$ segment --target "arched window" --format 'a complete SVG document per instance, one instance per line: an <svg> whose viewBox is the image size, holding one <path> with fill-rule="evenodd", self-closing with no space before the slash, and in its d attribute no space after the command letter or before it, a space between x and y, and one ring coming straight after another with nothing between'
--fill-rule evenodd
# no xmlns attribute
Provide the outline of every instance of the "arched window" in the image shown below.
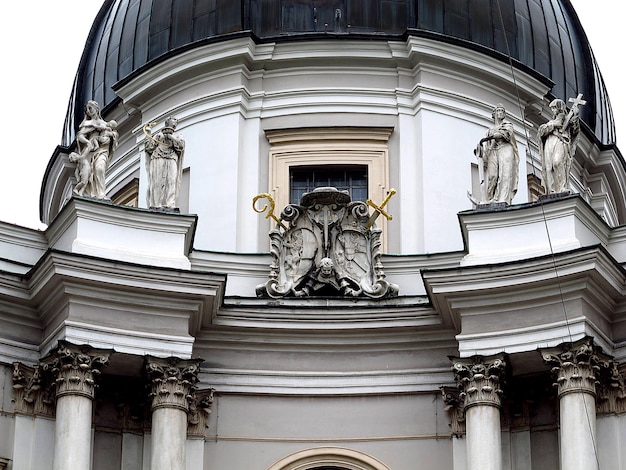
<svg viewBox="0 0 626 470"><path fill-rule="evenodd" d="M355 450L337 447L318 447L300 451L283 458L271 466L268 470L391 470L387 466L372 456Z"/></svg>

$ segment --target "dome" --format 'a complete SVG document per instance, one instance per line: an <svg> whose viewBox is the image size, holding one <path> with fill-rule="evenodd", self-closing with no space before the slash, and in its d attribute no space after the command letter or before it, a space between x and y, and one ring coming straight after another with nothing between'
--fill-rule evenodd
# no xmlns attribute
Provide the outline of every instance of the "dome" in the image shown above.
<svg viewBox="0 0 626 470"><path fill-rule="evenodd" d="M83 112L83 104L92 98L106 107L116 103L115 84L124 81L170 57L193 48L243 35L262 43L308 39L404 39L408 36L419 36L463 46L498 58L520 69L538 76L552 85L552 96L565 99L582 92L587 102L581 113L582 119L601 144L613 144L615 140L613 117L604 83L579 19L569 0L483 0L479 1L403 0L234 0L213 2L197 0L106 0L93 25L78 69L66 119L63 145L71 145Z"/></svg>

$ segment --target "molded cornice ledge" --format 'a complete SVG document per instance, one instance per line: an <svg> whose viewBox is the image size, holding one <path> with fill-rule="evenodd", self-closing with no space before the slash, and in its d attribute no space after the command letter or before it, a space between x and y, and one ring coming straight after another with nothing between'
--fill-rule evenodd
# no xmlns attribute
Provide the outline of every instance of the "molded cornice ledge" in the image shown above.
<svg viewBox="0 0 626 470"><path fill-rule="evenodd" d="M191 264L187 256L191 250L197 222L196 216L167 213L110 204L111 203L84 198L73 197L65 206L52 223L46 233L50 249L76 254L80 254L115 260L168 268L191 269Z"/></svg>
<svg viewBox="0 0 626 470"><path fill-rule="evenodd" d="M190 357L196 336L203 325L210 322L222 300L225 281L225 276L202 272L164 268L116 261L50 250L29 276L29 288L32 293L32 303L37 306L43 334L39 349L44 353L49 350L60 340L102 348L111 348L118 352L139 355Z"/></svg>
<svg viewBox="0 0 626 470"><path fill-rule="evenodd" d="M466 255L461 262L463 266L495 263L520 260L597 245L608 247L612 230L580 196L569 196L564 198L509 207L502 210L478 210L459 213L459 218L467 251Z"/></svg>
<svg viewBox="0 0 626 470"><path fill-rule="evenodd" d="M623 320L625 271L603 247L597 246L512 262L423 271L422 275L433 305L440 315L451 317L458 332L456 337L461 357L533 351L540 347L555 347L566 339L574 341L586 336L593 336L606 351L613 351L616 347L611 338L620 337Z"/></svg>

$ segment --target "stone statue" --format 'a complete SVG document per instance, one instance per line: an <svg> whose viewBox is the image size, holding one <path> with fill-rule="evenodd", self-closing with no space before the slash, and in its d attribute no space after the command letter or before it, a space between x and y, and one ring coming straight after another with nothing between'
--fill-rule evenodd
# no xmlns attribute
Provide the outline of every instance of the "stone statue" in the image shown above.
<svg viewBox="0 0 626 470"><path fill-rule="evenodd" d="M579 111L578 106L586 104L580 93L576 99L569 99L573 104L569 112L564 101L556 98L549 104L554 118L538 128L539 149L542 161L542 173L547 194L569 193L569 179L571 164L577 146L580 129Z"/></svg>
<svg viewBox="0 0 626 470"><path fill-rule="evenodd" d="M398 295L398 286L385 280L380 251L381 229L368 226L369 212L366 202L352 202L348 193L332 187L322 187L303 195L299 205L291 204L283 209L277 228L270 232L270 250L272 257L271 271L267 282L257 286L257 296L274 298L324 296L383 298ZM289 222L288 228L282 221Z"/></svg>
<svg viewBox="0 0 626 470"><path fill-rule="evenodd" d="M184 138L179 134L175 132L178 122L176 118L170 117L166 119L163 129L153 136L146 132L148 139L145 145L147 156L147 172L148 182L147 203L149 208L175 209L182 176L184 150L185 146Z"/></svg>
<svg viewBox="0 0 626 470"><path fill-rule="evenodd" d="M497 104L493 111L494 126L488 129L486 136L480 141L474 153L479 158L479 169L481 184L481 202L471 198L475 204L494 204L503 203L509 205L517 192L519 175L519 155L512 123L505 121L505 109L502 104Z"/></svg>
<svg viewBox="0 0 626 470"><path fill-rule="evenodd" d="M99 104L91 100L85 104L85 116L79 127L76 139L78 152L70 152L69 161L76 164L76 185L74 189L74 194L100 199L106 199L106 187L105 178L108 165L118 142L117 122L113 120L107 122L101 117Z"/></svg>

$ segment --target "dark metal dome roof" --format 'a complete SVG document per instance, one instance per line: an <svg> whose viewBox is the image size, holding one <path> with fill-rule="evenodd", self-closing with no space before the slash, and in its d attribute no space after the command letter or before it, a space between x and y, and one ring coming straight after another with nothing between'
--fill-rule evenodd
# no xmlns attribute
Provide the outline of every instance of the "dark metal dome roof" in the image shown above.
<svg viewBox="0 0 626 470"><path fill-rule="evenodd" d="M83 114L83 103L93 98L105 107L115 104L114 84L178 52L214 41L228 39L238 34L251 36L257 41L283 41L300 37L325 38L401 39L409 35L430 37L438 40L465 45L508 61L509 51L516 67L533 70L553 81L553 96L566 99L582 92L588 104L581 111L581 117L602 144L612 144L616 141L612 112L604 84L584 31L569 0L124 0L106 0L93 25L78 69L66 119L63 145L70 145Z"/></svg>

